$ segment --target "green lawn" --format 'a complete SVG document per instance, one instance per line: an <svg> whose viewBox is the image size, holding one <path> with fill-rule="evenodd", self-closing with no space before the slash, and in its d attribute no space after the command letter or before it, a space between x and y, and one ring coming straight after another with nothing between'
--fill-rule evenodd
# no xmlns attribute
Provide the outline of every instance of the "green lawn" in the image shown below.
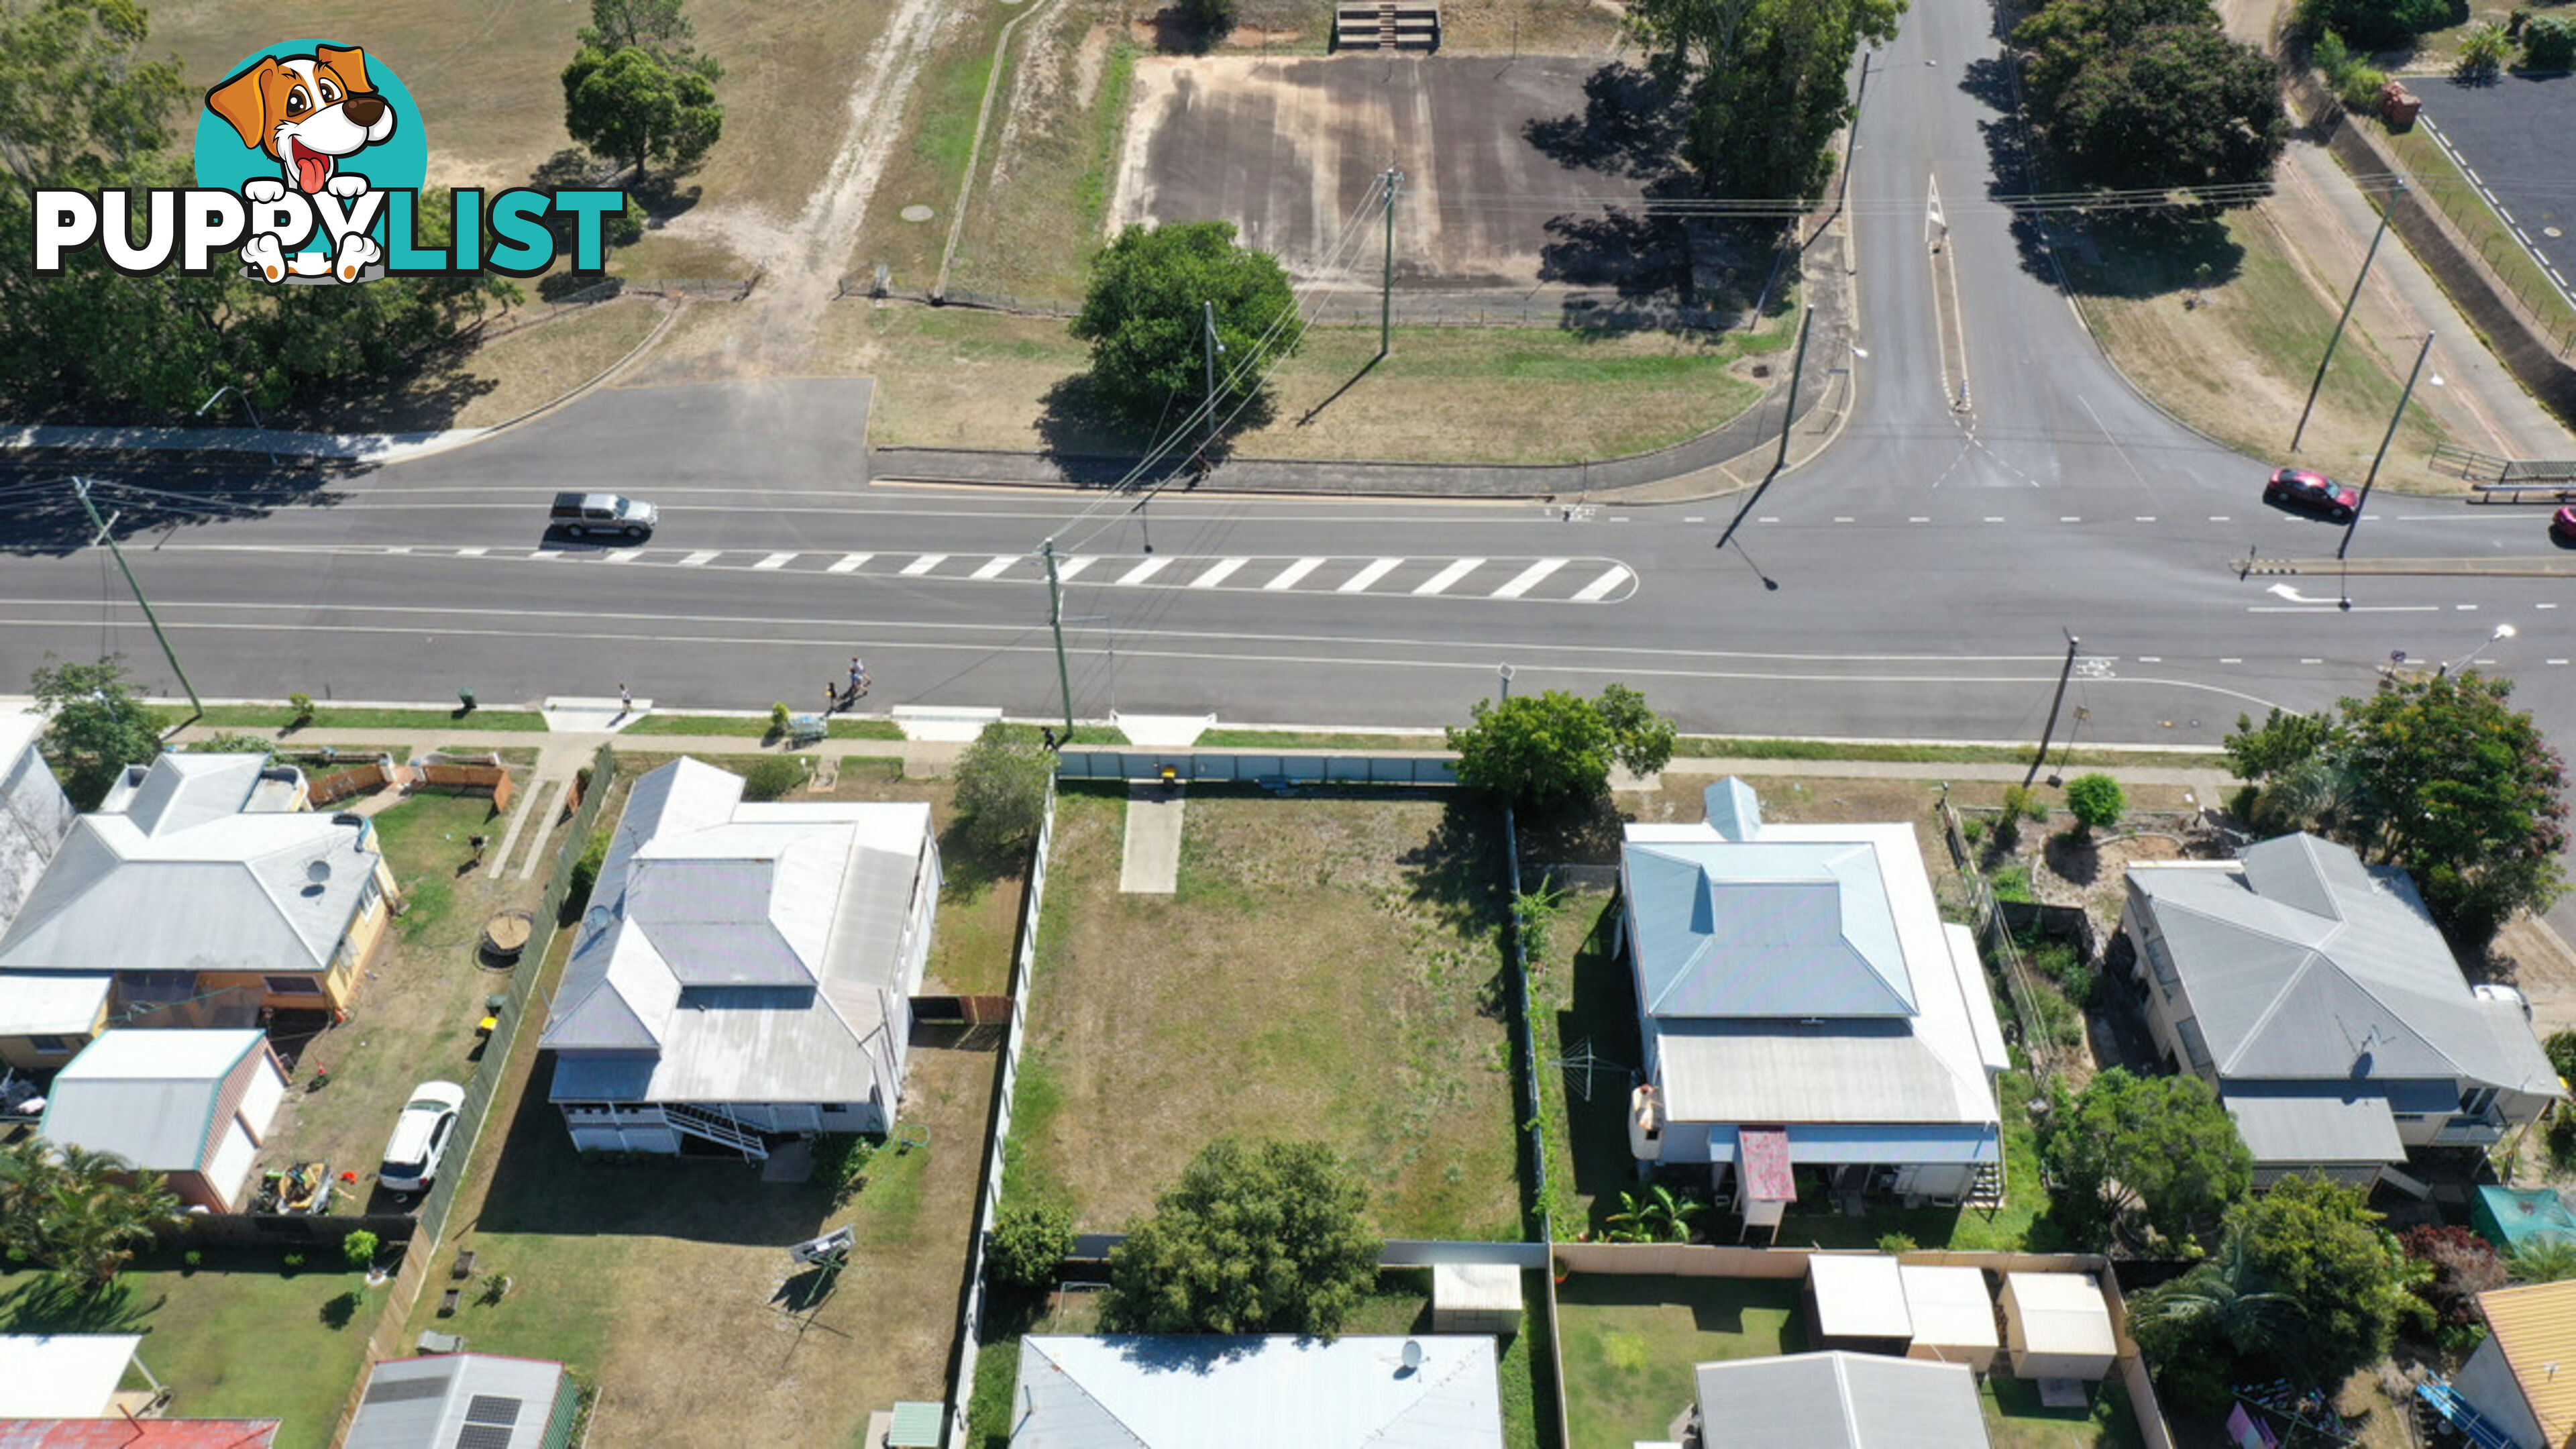
<svg viewBox="0 0 2576 1449"><path fill-rule="evenodd" d="M1683 736L1675 742L1675 758L1726 758L1950 764L2026 764L2032 755L2028 748L1987 746L1894 745L1828 740L1750 739L1724 737ZM2069 751L2058 766L2190 768L2226 768L2225 757L2218 752L2108 750L2078 747Z"/></svg>
<svg viewBox="0 0 2576 1449"><path fill-rule="evenodd" d="M466 728L491 731L543 732L547 727L541 712L503 709L452 710L360 709L320 704L310 722L294 730L295 736L325 733L333 730ZM193 724L205 729L286 729L292 722L292 710L282 702L275 704L233 704L210 706ZM190 720L192 714L185 706L152 705L151 715L164 730Z"/></svg>
<svg viewBox="0 0 2576 1449"><path fill-rule="evenodd" d="M97 1299L66 1299L34 1272L0 1273L0 1332L131 1332L145 1335L137 1356L174 1395L169 1413L178 1417L279 1418L279 1449L318 1449L328 1441L338 1413L361 1371L366 1340L384 1303L384 1289L366 1290L361 1276L343 1269L335 1249L310 1249L311 1266L291 1274L283 1269L281 1251L209 1250L202 1269L188 1270L170 1253L125 1271Z"/></svg>
<svg viewBox="0 0 2576 1449"><path fill-rule="evenodd" d="M1541 1062L1565 1061L1586 1044L1601 1066L1587 1073L1559 1068L1546 1071L1539 1083L1548 1155L1548 1205L1560 1238L1601 1227L1603 1219L1619 1209L1619 1192L1637 1185L1624 1122L1629 1072L1642 1061L1634 993L1625 963L1609 950L1615 925L1614 893L1605 887L1566 889L1545 932L1545 949L1531 941L1530 986L1536 1054Z"/></svg>
<svg viewBox="0 0 2576 1449"><path fill-rule="evenodd" d="M456 893L457 867L471 858L470 837L481 834L493 837L495 845L507 819L494 813L489 795L423 791L374 817L377 839L408 908L396 924L399 939L410 943L452 935L449 919Z"/></svg>
<svg viewBox="0 0 2576 1449"><path fill-rule="evenodd" d="M2051 1409L2040 1404L2036 1384L1999 1373L1989 1378L1979 1391L1994 1449L2137 1449L2143 1441L2124 1390L2116 1377L2098 1384L2091 1403L2084 1409Z"/></svg>
<svg viewBox="0 0 2576 1449"><path fill-rule="evenodd" d="M1804 1327L1798 1321L1800 1280L1696 1279L1576 1274L1557 1290L1571 1449L1627 1449L1636 1442L1667 1439L1669 1425L1695 1400L1694 1364L1805 1351Z"/></svg>

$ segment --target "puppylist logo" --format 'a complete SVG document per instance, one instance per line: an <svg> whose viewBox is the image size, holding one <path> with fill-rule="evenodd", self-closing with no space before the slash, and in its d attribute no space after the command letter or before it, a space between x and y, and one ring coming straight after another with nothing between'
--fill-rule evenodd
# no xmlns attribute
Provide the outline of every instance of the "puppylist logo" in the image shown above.
<svg viewBox="0 0 2576 1449"><path fill-rule="evenodd" d="M604 218L624 211L622 191L506 189L488 199L477 187L451 191L451 242L425 246L418 225L428 154L418 109L391 67L362 49L305 38L248 56L207 92L194 143L196 188L36 189L33 266L38 274L59 274L68 255L95 245L114 268L129 275L209 275L233 267L270 283L351 284L380 278L484 272L525 279L544 272L558 256L557 218L570 222L573 267L594 272L602 267Z"/></svg>

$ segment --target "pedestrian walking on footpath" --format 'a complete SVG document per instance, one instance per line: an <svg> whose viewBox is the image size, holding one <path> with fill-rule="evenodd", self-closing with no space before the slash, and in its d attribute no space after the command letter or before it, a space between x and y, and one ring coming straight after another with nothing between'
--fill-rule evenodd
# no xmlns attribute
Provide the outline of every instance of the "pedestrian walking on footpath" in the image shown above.
<svg viewBox="0 0 2576 1449"><path fill-rule="evenodd" d="M867 693L870 681L862 659L858 656L851 656L848 677L849 681L848 698L853 701Z"/></svg>
<svg viewBox="0 0 2576 1449"><path fill-rule="evenodd" d="M619 695L621 707L619 713L621 717L633 711L633 699L630 689L624 682L619 685Z"/></svg>

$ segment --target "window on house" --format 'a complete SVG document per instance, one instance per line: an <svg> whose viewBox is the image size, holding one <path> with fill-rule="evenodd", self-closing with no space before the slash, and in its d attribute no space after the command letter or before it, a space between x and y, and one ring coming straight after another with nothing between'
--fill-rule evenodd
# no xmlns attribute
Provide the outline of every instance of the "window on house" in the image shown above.
<svg viewBox="0 0 2576 1449"><path fill-rule="evenodd" d="M2480 1087L2464 1091L2461 1097L2461 1114L2470 1117L2484 1117L2491 1111L2499 1091L2493 1087Z"/></svg>
<svg viewBox="0 0 2576 1449"><path fill-rule="evenodd" d="M2166 997L2170 998L2178 986L2178 974L2169 950L2160 936L2150 935L2146 942L2146 952L2158 984Z"/></svg>
<svg viewBox="0 0 2576 1449"><path fill-rule="evenodd" d="M357 913L362 916L367 914L373 909L381 894L381 887L375 876L371 873L363 887L357 902Z"/></svg>
<svg viewBox="0 0 2576 1449"><path fill-rule="evenodd" d="M74 1042L72 1038L59 1035L41 1034L30 1037L31 1044L35 1052L42 1055L68 1055L74 1050Z"/></svg>
<svg viewBox="0 0 2576 1449"><path fill-rule="evenodd" d="M319 996L324 994L322 986L315 978L299 975L295 976L269 976L264 978L267 990L270 994L286 996Z"/></svg>

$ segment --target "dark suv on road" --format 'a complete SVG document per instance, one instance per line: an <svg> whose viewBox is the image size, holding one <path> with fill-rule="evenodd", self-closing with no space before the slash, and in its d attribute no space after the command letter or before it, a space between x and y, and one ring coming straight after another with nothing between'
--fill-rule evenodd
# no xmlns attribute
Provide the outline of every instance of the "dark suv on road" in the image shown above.
<svg viewBox="0 0 2576 1449"><path fill-rule="evenodd" d="M2263 493L2264 502L2318 514L2337 522L2350 521L2358 510L2359 496L2357 491L2326 476L2309 470L2284 467L2271 474Z"/></svg>

